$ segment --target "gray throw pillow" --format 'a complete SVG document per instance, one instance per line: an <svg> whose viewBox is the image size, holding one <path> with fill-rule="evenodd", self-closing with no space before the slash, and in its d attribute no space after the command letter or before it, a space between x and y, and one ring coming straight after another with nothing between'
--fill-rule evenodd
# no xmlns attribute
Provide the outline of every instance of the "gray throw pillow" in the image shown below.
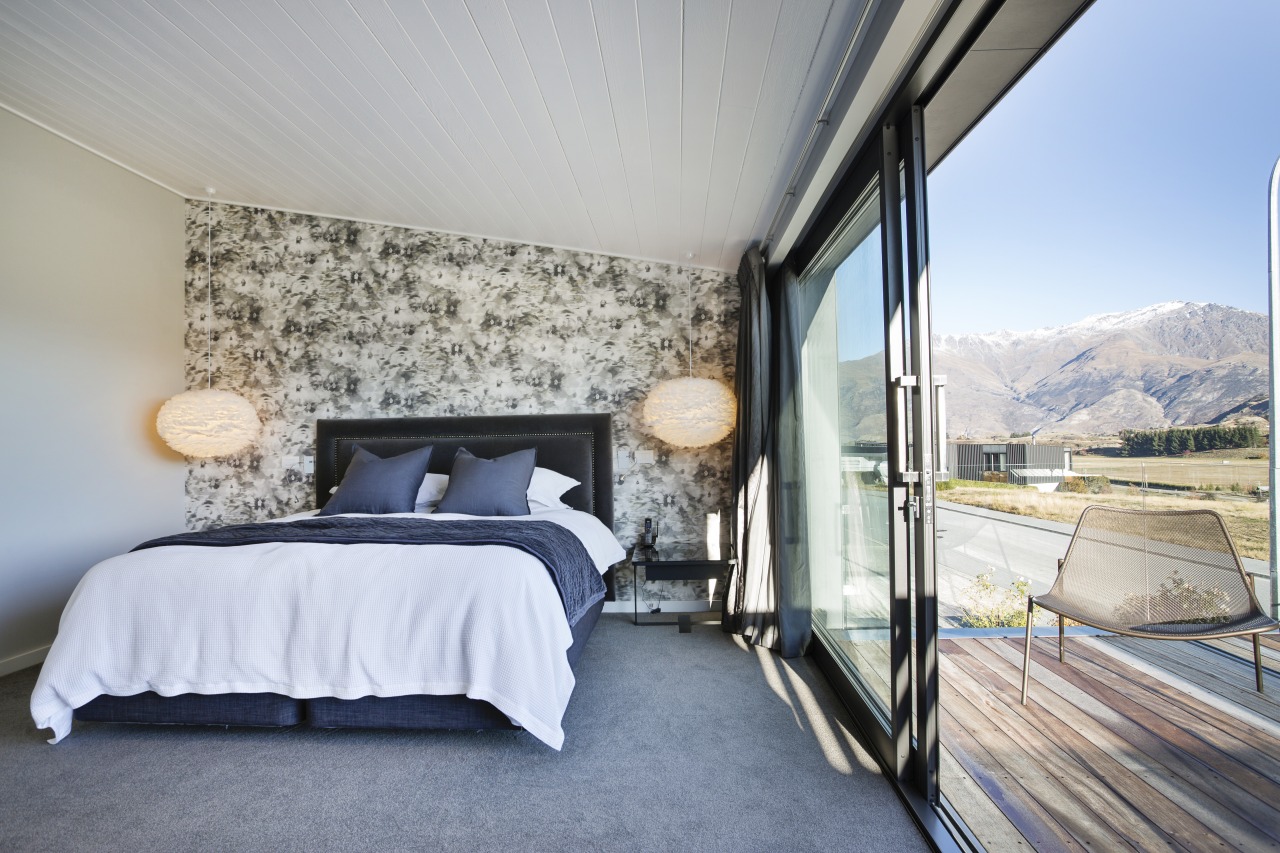
<svg viewBox="0 0 1280 853"><path fill-rule="evenodd" d="M492 460L475 457L463 447L457 452L446 491L436 510L441 513L457 513L482 516L520 516L529 514L527 493L536 463L536 448L518 451Z"/></svg>
<svg viewBox="0 0 1280 853"><path fill-rule="evenodd" d="M318 515L325 516L347 513L385 514L414 511L416 495L425 475L432 449L429 445L385 460L357 445L355 452L338 489Z"/></svg>

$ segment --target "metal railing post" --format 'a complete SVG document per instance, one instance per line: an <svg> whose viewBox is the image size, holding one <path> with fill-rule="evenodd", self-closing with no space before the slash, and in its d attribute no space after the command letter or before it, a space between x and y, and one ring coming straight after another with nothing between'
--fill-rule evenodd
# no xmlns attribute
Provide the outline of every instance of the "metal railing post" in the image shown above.
<svg viewBox="0 0 1280 853"><path fill-rule="evenodd" d="M1269 526L1270 612L1273 618L1280 618L1280 560L1276 510L1277 506L1276 492L1280 471L1278 467L1276 426L1277 422L1277 389L1280 385L1277 380L1277 352L1280 347L1280 327L1277 320L1277 312L1280 308L1280 158L1278 158L1271 175L1269 197L1269 325L1270 336L1269 357L1269 488L1270 522Z"/></svg>

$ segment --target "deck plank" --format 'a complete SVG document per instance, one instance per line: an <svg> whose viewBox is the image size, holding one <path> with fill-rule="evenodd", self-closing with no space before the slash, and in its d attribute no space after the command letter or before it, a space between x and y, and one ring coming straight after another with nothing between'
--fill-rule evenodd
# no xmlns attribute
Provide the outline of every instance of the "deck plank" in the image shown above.
<svg viewBox="0 0 1280 853"><path fill-rule="evenodd" d="M1138 671L1126 667L1123 673L1112 672L1113 658L1099 663L1088 658L1088 651L1069 657L1066 665L1057 664L1056 648L1050 655L1047 645L1033 644L1033 664L1054 668L1066 680L1085 690L1116 712L1136 724L1139 730L1131 740L1149 753L1159 752L1170 769L1176 769L1187 782L1199 785L1204 794L1266 834L1274 842L1280 844L1280 813L1260 792L1277 793L1275 778L1255 769L1260 757L1248 742L1224 737L1215 727L1165 700L1163 686Z"/></svg>
<svg viewBox="0 0 1280 853"><path fill-rule="evenodd" d="M1251 639L1244 637L1233 637L1229 638L1201 641L1224 650L1247 661L1248 665L1252 667L1253 657L1253 648ZM1264 666L1280 671L1280 642L1275 639L1274 635L1261 635L1261 650Z"/></svg>
<svg viewBox="0 0 1280 853"><path fill-rule="evenodd" d="M1122 764L1158 792L1167 802L1148 802L1150 818L1159 822L1179 821L1174 812L1181 811L1200 823L1224 844L1243 850L1257 850L1272 843L1271 837L1231 813L1226 804L1217 799L1227 788L1216 774L1207 772L1203 764L1185 755L1089 692L1055 674L1050 668L1038 668L1033 660L1033 681L1028 704L1041 705L1058 713L1084 737L1098 744L1109 757ZM981 652L993 658L992 667L1020 692L1021 654L1002 644L985 644ZM1223 849L1216 840L1204 839L1195 847L1199 849ZM1100 784L1086 776L1080 784ZM1054 665L1056 661L1056 649L1048 646ZM1070 711L1059 711L1064 706L1070 706Z"/></svg>
<svg viewBox="0 0 1280 853"><path fill-rule="evenodd" d="M974 777L944 745L939 751L940 764L939 769L940 778L945 779L946 797L950 806L958 814L964 815L964 821L968 829L987 851L1015 851L1033 849L1022 833L1010 820L984 789L985 781ZM953 725L944 721L941 725Z"/></svg>
<svg viewBox="0 0 1280 853"><path fill-rule="evenodd" d="M984 663L964 652L946 656L944 667L956 666L964 670L967 678L951 678L952 686L1021 748L1013 757L1017 769L1047 774L1128 844L1138 850L1186 847L1189 840L1204 836L1207 827L1195 821L1184 821L1170 834L1145 816L1151 801L1159 797L1163 809L1168 804L1138 777L1121 767L1112 776L1124 775L1123 780L1112 780L1100 768L1106 763L1114 764L1097 746L1065 726L1037 725L1036 709L1023 708L1003 680L992 676ZM1079 784L1088 779L1104 779L1107 785ZM1118 795L1119 790L1129 788L1129 795Z"/></svg>
<svg viewBox="0 0 1280 853"><path fill-rule="evenodd" d="M940 714L941 728L947 732L948 751L957 762L984 791L1029 846L1038 851L1078 850L1082 848L1067 831L1042 807L1034 796L1022 786L954 716L944 708ZM980 836L980 840L991 850L992 840ZM947 784L944 777L942 784L945 790Z"/></svg>
<svg viewBox="0 0 1280 853"><path fill-rule="evenodd" d="M1239 743L1246 743L1259 752L1253 766L1265 774L1280 778L1280 742L1272 738L1258 738L1256 729L1239 716L1224 713L1219 709L1183 692L1152 676L1127 666L1125 676L1170 704L1169 719L1189 727L1194 719L1203 722L1205 736L1218 747L1232 749ZM1099 644L1112 643L1111 639L1080 643L1079 653L1082 658L1104 669L1114 665L1109 661L1114 660ZM1192 665L1184 658L1175 657L1166 662L1186 666ZM1202 665L1211 666L1222 662L1207 658ZM1228 684L1228 692L1234 696L1235 688ZM1207 679L1203 676L1196 680L1203 682ZM1250 690L1251 696L1256 697L1256 691Z"/></svg>
<svg viewBox="0 0 1280 853"><path fill-rule="evenodd" d="M996 788L988 791L1036 850L1079 849L1110 850L1125 845L1122 837L1099 824L1096 816L1081 804L1054 779L1040 771L1033 759L1025 753L1018 741L999 729L982 711L955 690L965 675L953 671L945 674L942 680L948 689L943 701L946 717L943 730L951 732L949 746L973 776L990 781ZM940 657L941 668L948 669L949 655Z"/></svg>
<svg viewBox="0 0 1280 853"><path fill-rule="evenodd" d="M1123 736L1099 725L1086 708L1097 701L1070 685L1054 685L1059 688L1033 693L1026 708L1017 704L1027 725L1042 728L1076 756L1083 771L1072 783L1085 787L1100 787L1109 795L1129 805L1138 821L1150 821L1187 849L1206 849L1206 835L1216 836L1207 848L1234 847L1247 850L1266 837L1257 833L1237 833L1217 815L1217 810L1206 807L1202 792L1172 776L1162 765L1138 751ZM989 648L973 649L973 657L989 668L989 677L1000 680L1014 704L1020 701L1020 668Z"/></svg>
<svg viewBox="0 0 1280 853"><path fill-rule="evenodd" d="M1181 677L1207 688L1252 711L1276 719L1276 703L1265 694L1258 694L1255 688L1252 664L1238 666L1232 661L1205 649L1198 648L1196 643L1187 641L1163 641L1145 640L1137 641L1132 638L1111 638L1107 642L1113 642L1134 653ZM1279 689L1272 678L1271 689Z"/></svg>
<svg viewBox="0 0 1280 853"><path fill-rule="evenodd" d="M1249 671L1215 650L1200 648L1192 655L1170 655L1158 648L1126 660L1090 643L1109 643L1113 638L1069 641L1067 665L1057 664L1056 639L1042 638L1033 643L1032 690L1028 707L1020 704L1022 640L973 638L941 640L943 745L1035 849L1095 849L1280 850L1280 768L1280 741L1223 710L1231 707L1206 692L1193 697L1176 689L1130 662L1147 661L1196 685L1207 682L1233 699L1244 691L1232 691L1235 670ZM1254 694L1257 726L1280 717L1280 702Z"/></svg>

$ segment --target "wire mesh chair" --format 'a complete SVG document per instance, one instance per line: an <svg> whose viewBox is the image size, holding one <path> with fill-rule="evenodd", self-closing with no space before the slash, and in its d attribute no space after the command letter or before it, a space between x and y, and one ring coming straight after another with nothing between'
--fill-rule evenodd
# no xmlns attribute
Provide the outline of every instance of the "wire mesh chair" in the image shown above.
<svg viewBox="0 0 1280 853"><path fill-rule="evenodd" d="M1150 511L1093 506L1084 509L1050 592L1029 597L1021 704L1027 700L1034 607L1039 606L1058 615L1059 659L1065 664L1064 618L1119 634L1141 638L1194 640L1252 635L1257 690L1264 690L1259 635L1280 627L1261 607L1221 516L1211 510Z"/></svg>

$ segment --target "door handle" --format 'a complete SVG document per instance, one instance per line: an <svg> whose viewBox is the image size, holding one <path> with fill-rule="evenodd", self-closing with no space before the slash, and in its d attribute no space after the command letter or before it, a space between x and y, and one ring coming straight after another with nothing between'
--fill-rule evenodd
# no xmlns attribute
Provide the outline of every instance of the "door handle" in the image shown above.
<svg viewBox="0 0 1280 853"><path fill-rule="evenodd" d="M935 417L937 441L937 451L938 467L936 473L936 480L949 480L947 437L947 419L946 394L947 376L935 374L932 379L935 391Z"/></svg>
<svg viewBox="0 0 1280 853"><path fill-rule="evenodd" d="M908 467L907 414L907 400L908 390L917 386L917 377L913 375L902 375L897 378L894 389L896 421L895 430L895 440L899 483L910 484L919 482L920 474Z"/></svg>
<svg viewBox="0 0 1280 853"><path fill-rule="evenodd" d="M907 409L906 405L908 389L918 387L918 378L913 375L902 375L897 378L894 388L896 420L895 439L899 469L897 474L901 483L912 484L921 482L921 473L910 469L907 464ZM947 438L946 375L936 374L932 378L934 401L937 467L932 473L935 480L949 480Z"/></svg>

